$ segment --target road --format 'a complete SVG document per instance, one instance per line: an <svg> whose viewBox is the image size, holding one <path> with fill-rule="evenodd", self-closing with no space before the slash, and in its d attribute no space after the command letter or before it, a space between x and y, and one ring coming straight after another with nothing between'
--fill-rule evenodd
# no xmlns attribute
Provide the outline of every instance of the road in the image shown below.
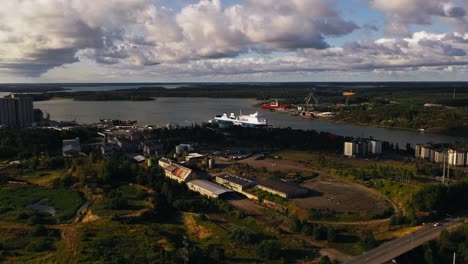
<svg viewBox="0 0 468 264"><path fill-rule="evenodd" d="M463 223L468 218L460 218L455 220L446 219L440 226L435 226L431 223L426 227L415 232L397 239L387 242L376 248L362 255L355 257L344 264L379 264L387 262L428 241L438 238L442 230L447 229L453 226Z"/></svg>

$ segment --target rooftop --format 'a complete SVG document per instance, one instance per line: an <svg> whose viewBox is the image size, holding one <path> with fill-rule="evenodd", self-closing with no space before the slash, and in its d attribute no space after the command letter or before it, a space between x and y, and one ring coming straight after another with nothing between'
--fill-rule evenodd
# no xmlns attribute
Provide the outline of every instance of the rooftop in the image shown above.
<svg viewBox="0 0 468 264"><path fill-rule="evenodd" d="M217 176L218 177L231 182L244 186L244 185L248 185L256 182L256 181L251 179L240 176L229 174L222 174Z"/></svg>
<svg viewBox="0 0 468 264"><path fill-rule="evenodd" d="M190 159L193 158L200 158L205 157L205 155L197 153L189 153L186 157Z"/></svg>
<svg viewBox="0 0 468 264"><path fill-rule="evenodd" d="M176 177L184 180L189 176L192 171L191 169L181 166L177 164L171 164L164 170L169 171L170 171L172 175Z"/></svg>
<svg viewBox="0 0 468 264"><path fill-rule="evenodd" d="M222 193L232 192L232 190L226 188L214 183L204 180L196 179L198 180L193 180L189 182L189 183L194 185L198 187L208 191L214 194L219 195L224 194Z"/></svg>

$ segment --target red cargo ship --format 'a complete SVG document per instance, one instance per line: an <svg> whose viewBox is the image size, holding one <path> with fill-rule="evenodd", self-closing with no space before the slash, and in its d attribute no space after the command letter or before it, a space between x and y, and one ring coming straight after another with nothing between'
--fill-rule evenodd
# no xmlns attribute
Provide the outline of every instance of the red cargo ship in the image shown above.
<svg viewBox="0 0 468 264"><path fill-rule="evenodd" d="M261 108L264 109L284 109L293 107L289 104L279 104L277 99L274 101L270 102L270 104L265 104L261 105Z"/></svg>

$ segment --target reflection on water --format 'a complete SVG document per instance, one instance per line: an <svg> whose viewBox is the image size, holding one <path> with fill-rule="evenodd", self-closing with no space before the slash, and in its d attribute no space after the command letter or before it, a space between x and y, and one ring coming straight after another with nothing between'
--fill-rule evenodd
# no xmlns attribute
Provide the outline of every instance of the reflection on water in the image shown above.
<svg viewBox="0 0 468 264"><path fill-rule="evenodd" d="M224 112L237 114L241 111L246 114L258 111L267 116L269 123L275 127L290 127L296 129L311 129L328 132L339 135L358 137L370 137L399 144L402 148L406 143L445 142L463 141L467 139L428 133L420 134L414 131L368 127L346 124L338 124L322 120L309 120L282 113L271 112L252 107L258 101L251 99L225 99L203 98L158 98L157 100L140 102L132 101L117 101L95 102L64 100L54 100L34 103L35 107L51 114L52 120L67 121L75 120L80 123L96 123L102 118L137 120L140 125L148 124L159 125L170 123L177 123L181 125L188 125L205 122L216 115Z"/></svg>

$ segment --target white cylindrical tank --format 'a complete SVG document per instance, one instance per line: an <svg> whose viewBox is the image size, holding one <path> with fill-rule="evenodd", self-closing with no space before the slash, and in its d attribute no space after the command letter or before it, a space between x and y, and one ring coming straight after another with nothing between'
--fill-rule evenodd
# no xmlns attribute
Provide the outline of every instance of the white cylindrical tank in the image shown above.
<svg viewBox="0 0 468 264"><path fill-rule="evenodd" d="M208 167L211 169L213 169L215 165L215 160L212 158L210 158L208 162Z"/></svg>

